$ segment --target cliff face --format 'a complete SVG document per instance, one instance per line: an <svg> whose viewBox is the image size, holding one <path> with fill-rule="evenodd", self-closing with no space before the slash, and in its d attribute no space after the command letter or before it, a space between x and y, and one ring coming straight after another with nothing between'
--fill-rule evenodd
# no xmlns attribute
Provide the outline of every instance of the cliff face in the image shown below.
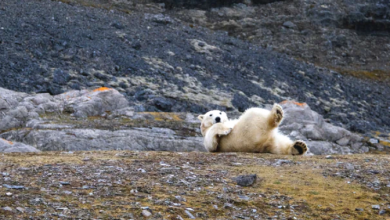
<svg viewBox="0 0 390 220"><path fill-rule="evenodd" d="M387 37L359 35L355 30L341 28L339 24L324 26L313 22L318 15L312 15L317 7L331 15L339 5L331 1L322 5L297 1L276 2L269 4L237 4L227 8L210 9L206 11L175 8L166 11L165 4L141 1L99 1L95 0L65 1L16 1L6 0L1 2L1 22L0 86L17 91L57 94L70 90L104 86L114 88L126 97L130 106L135 106L135 111L189 112L202 113L215 108L231 112L242 111L249 107L290 100L304 102L335 125L357 132L388 131L390 122L389 103L386 94L390 94L389 87L387 83L356 78L337 70L340 65L328 67L329 56L335 56L335 60L345 60L339 55L349 50L348 60L354 53L366 60L366 65L355 66L355 58L345 65L369 73L371 63L381 67L374 75L386 71ZM371 45L379 50L377 58L371 60L364 56L372 53ZM242 40L228 36L225 32L217 32L206 29L201 25L217 30L228 30L228 34L242 38ZM302 59L309 55L318 59ZM313 65L299 60L310 61ZM386 80L379 75L382 82ZM283 15L282 11L291 15Z"/></svg>
<svg viewBox="0 0 390 220"><path fill-rule="evenodd" d="M263 154L215 154L195 152L185 153L159 152L137 152L108 151L104 152L51 152L28 154L11 154L1 155L0 169L2 173L0 192L0 219L47 218L74 218L174 219L336 219L389 219L389 199L388 190L390 178L388 158L380 155L360 155L327 157L321 156L305 157L279 156Z"/></svg>

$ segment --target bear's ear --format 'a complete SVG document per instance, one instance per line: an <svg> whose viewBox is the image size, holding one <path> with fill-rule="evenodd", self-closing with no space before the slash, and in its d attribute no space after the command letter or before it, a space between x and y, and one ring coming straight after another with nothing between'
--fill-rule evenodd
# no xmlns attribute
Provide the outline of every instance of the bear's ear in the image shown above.
<svg viewBox="0 0 390 220"><path fill-rule="evenodd" d="M198 118L200 121L203 121L204 115L199 115Z"/></svg>

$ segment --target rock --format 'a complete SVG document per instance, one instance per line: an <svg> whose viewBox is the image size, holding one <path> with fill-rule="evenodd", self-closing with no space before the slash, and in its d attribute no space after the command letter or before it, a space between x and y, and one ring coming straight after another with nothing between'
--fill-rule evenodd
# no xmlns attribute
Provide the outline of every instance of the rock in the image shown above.
<svg viewBox="0 0 390 220"><path fill-rule="evenodd" d="M167 112L171 111L172 105L173 107L173 103L169 100L163 97L156 97L158 98L154 98L152 101L154 105L155 106L156 106L159 110Z"/></svg>
<svg viewBox="0 0 390 220"><path fill-rule="evenodd" d="M307 124L301 131L302 134L309 139L315 140L319 140L324 139L324 136L320 128L317 126L313 124Z"/></svg>
<svg viewBox="0 0 390 220"><path fill-rule="evenodd" d="M335 158L331 155L328 155L324 158L327 159L333 159Z"/></svg>
<svg viewBox="0 0 390 220"><path fill-rule="evenodd" d="M337 154L360 153L368 152L367 150L362 136L352 133L344 128L335 126L328 123L323 119L323 117L316 112L312 111L308 105L304 103L298 103L290 101L286 101L281 103L285 113L285 117L280 128L281 131L288 133L296 139L308 139L307 143L309 147L309 151L314 154L326 154L333 153Z"/></svg>
<svg viewBox="0 0 390 220"><path fill-rule="evenodd" d="M380 210L380 205L372 205L372 209L379 210Z"/></svg>
<svg viewBox="0 0 390 220"><path fill-rule="evenodd" d="M324 154L335 153L335 152L336 151L332 150L333 146L331 143L323 141L309 141L307 142L310 152L316 155L320 155Z"/></svg>
<svg viewBox="0 0 390 220"><path fill-rule="evenodd" d="M55 97L58 101L64 101L63 105L65 110L69 112L73 112L74 116L80 118L97 115L100 115L107 111L112 111L117 109L124 108L128 106L128 102L123 95L116 90L109 88L105 87L101 87L92 91L88 91L84 90L80 91L73 91L62 94ZM70 96L72 98L66 98Z"/></svg>
<svg viewBox="0 0 390 220"><path fill-rule="evenodd" d="M22 213L26 212L25 211L25 209L20 207L17 207L16 210Z"/></svg>
<svg viewBox="0 0 390 220"><path fill-rule="evenodd" d="M142 215L147 218L151 216L153 214L147 210L142 210Z"/></svg>
<svg viewBox="0 0 390 220"><path fill-rule="evenodd" d="M145 19L150 20L157 23L162 24L170 24L174 22L173 19L166 15L160 14L154 14L156 15L149 14L145 14Z"/></svg>
<svg viewBox="0 0 390 220"><path fill-rule="evenodd" d="M360 212L364 211L364 209L360 208L356 208L355 211L359 211Z"/></svg>
<svg viewBox="0 0 390 220"><path fill-rule="evenodd" d="M3 184L3 186L9 189L25 189L25 187L23 186L17 185L13 185Z"/></svg>
<svg viewBox="0 0 390 220"><path fill-rule="evenodd" d="M70 182L59 181L61 182L58 182L62 185L70 185Z"/></svg>
<svg viewBox="0 0 390 220"><path fill-rule="evenodd" d="M284 160L280 159L276 161L273 165L275 166L279 166L283 164L288 164L293 162L290 160Z"/></svg>
<svg viewBox="0 0 390 220"><path fill-rule="evenodd" d="M236 185L239 185L245 187L251 186L252 185L256 182L257 178L257 176L256 174L253 174L249 175L244 175L238 176L232 179L238 184Z"/></svg>
<svg viewBox="0 0 390 220"><path fill-rule="evenodd" d="M4 212L5 211L9 211L12 212L13 209L9 207L3 207Z"/></svg>
<svg viewBox="0 0 390 220"><path fill-rule="evenodd" d="M369 139L369 142L372 144L378 144L379 142L379 140L374 138L370 138L372 139Z"/></svg>
<svg viewBox="0 0 390 220"><path fill-rule="evenodd" d="M287 28L293 29L296 28L296 24L294 24L294 23L290 21L287 21L283 23L283 26Z"/></svg>
<svg viewBox="0 0 390 220"><path fill-rule="evenodd" d="M95 129L76 129L48 130L43 129L30 131L24 130L7 132L2 134L2 136L14 136L26 143L33 143L41 150L48 151L46 150L55 151L61 150L64 151L94 150L147 150L176 151L180 148L180 151L205 151L202 142L203 138L197 137L181 137L174 135L168 135L165 133L154 132L150 129L142 130L143 129L118 130L114 131Z"/></svg>
<svg viewBox="0 0 390 220"><path fill-rule="evenodd" d="M343 137L343 138L335 142L339 145L342 146L343 146L347 145L349 142L350 141L348 137Z"/></svg>
<svg viewBox="0 0 390 220"><path fill-rule="evenodd" d="M195 218L188 210L184 210L186 214L187 214L190 219L195 219Z"/></svg>
<svg viewBox="0 0 390 220"><path fill-rule="evenodd" d="M381 215L383 215L387 213L387 211L383 209L381 210L380 210L378 214Z"/></svg>
<svg viewBox="0 0 390 220"><path fill-rule="evenodd" d="M192 39L190 42L190 43L195 50L196 51L199 53L203 54L212 55L214 51L215 52L221 50L215 46L210 45L203 41L195 39Z"/></svg>
<svg viewBox="0 0 390 220"><path fill-rule="evenodd" d="M30 145L28 145L21 143L15 142L15 144L8 148L3 150L3 152L9 153L14 152L40 152L40 150L39 150L34 147Z"/></svg>
<svg viewBox="0 0 390 220"><path fill-rule="evenodd" d="M355 168L355 166L354 165L350 163L347 163L344 165L347 170L354 170Z"/></svg>
<svg viewBox="0 0 390 220"><path fill-rule="evenodd" d="M61 85L65 85L70 79L70 77L69 73L65 72L64 71L60 69L56 69L53 74L53 83L55 83Z"/></svg>

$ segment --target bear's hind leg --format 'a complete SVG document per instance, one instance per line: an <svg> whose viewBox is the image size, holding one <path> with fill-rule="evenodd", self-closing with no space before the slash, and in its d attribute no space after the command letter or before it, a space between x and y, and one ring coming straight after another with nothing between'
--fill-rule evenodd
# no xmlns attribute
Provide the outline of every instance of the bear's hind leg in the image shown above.
<svg viewBox="0 0 390 220"><path fill-rule="evenodd" d="M296 141L295 141L292 147L292 155L302 155L307 152L308 149L306 143L304 141L298 140Z"/></svg>
<svg viewBox="0 0 390 220"><path fill-rule="evenodd" d="M284 113L282 107L279 105L275 103L272 108L271 111L270 115L268 119L268 122L271 127L277 127L279 125L283 118Z"/></svg>

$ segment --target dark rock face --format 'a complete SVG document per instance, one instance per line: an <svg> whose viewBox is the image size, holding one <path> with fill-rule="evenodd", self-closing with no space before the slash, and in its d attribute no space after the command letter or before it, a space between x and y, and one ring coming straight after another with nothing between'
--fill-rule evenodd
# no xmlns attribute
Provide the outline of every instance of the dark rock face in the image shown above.
<svg viewBox="0 0 390 220"><path fill-rule="evenodd" d="M185 8L190 8L207 9L221 7L226 7L231 6L234 4L240 3L249 2L253 4L266 4L278 1L284 1L282 0L254 0L250 1L238 0L215 0L209 1L211 0L153 0L153 2L160 3L164 3L165 5L168 9L184 7Z"/></svg>
<svg viewBox="0 0 390 220"><path fill-rule="evenodd" d="M229 6L230 6L235 3L240 3L244 1L240 0L211 0L213 1L207 0L155 0L153 1L159 3L163 3L165 4L167 8L179 7L192 8L207 9L216 7Z"/></svg>
<svg viewBox="0 0 390 220"><path fill-rule="evenodd" d="M343 19L343 26L347 28L354 29L359 32L364 34L377 35L389 35L390 29L390 2L386 1L378 1L371 4L366 4L358 6L356 10L346 15Z"/></svg>
<svg viewBox="0 0 390 220"><path fill-rule="evenodd" d="M323 115L336 125L344 124L347 129L357 121L365 121L376 129L385 130L390 126L390 118L388 96L390 89L386 84L361 80L296 60L285 54L281 54L254 44L231 37L222 32L214 32L198 27L192 27L179 20L178 11L173 10L163 14L164 10L156 7L149 8L145 14L143 10L136 10L129 14L120 12L82 6L75 4L70 5L54 1L18 1L4 0L0 11L1 21L0 66L0 86L17 91L57 94L74 89L81 89L104 86L114 88L126 97L130 105L139 111L166 111L204 113L211 109L217 109L225 111L242 111L248 107L254 107L290 99L308 103L312 109ZM229 17L243 18L252 14L264 15L264 7L239 4L229 8L214 9L206 13L190 10L188 14L194 13L200 16L221 14L220 18ZM338 33L327 37L321 42L333 48L350 48L350 35ZM302 30L301 23L293 19L289 19L288 27L282 26L287 20L280 22L278 29L286 31L282 36L295 38L296 30ZM270 27L245 20L229 23L227 27ZM287 2L271 3L276 5L291 4ZM267 39L267 34L259 36L259 39ZM359 130L366 132L369 127ZM286 37L282 42L288 42Z"/></svg>

